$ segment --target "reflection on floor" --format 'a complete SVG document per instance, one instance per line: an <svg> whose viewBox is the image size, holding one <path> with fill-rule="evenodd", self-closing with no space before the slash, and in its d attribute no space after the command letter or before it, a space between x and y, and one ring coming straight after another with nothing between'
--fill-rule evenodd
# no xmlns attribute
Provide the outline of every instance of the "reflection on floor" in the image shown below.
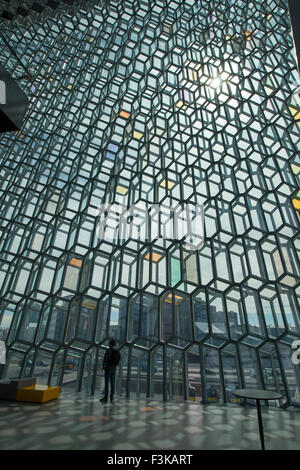
<svg viewBox="0 0 300 470"><path fill-rule="evenodd" d="M0 401L0 450L40 449L63 450L81 449L86 450L98 449L113 450L154 450L241 449L260 449L256 411L254 407L206 405L195 403L176 403L145 400L135 401L116 398L114 403L100 404L98 396L92 397L79 393L63 392L58 400L42 404ZM268 408L262 410L265 433L266 448L281 450L294 449L300 450L300 412Z"/></svg>

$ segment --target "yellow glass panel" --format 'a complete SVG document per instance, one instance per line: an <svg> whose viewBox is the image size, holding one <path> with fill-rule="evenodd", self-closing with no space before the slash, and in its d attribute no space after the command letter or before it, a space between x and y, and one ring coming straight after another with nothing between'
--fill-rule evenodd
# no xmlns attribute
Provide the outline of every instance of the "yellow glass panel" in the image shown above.
<svg viewBox="0 0 300 470"><path fill-rule="evenodd" d="M165 187L166 187L167 185L168 189L172 189L175 184L175 182L172 182L174 181L164 179L160 184L160 186Z"/></svg>
<svg viewBox="0 0 300 470"><path fill-rule="evenodd" d="M140 139L143 137L143 133L136 131L135 132L134 130L133 135L134 138L139 140Z"/></svg>
<svg viewBox="0 0 300 470"><path fill-rule="evenodd" d="M129 189L120 185L118 185L116 189L117 193L124 195L127 194L128 190Z"/></svg>
<svg viewBox="0 0 300 470"><path fill-rule="evenodd" d="M292 201L295 208L295 209L300 210L300 200L296 199L293 199Z"/></svg>
<svg viewBox="0 0 300 470"><path fill-rule="evenodd" d="M68 89L72 89L72 85L70 83L67 87Z"/></svg>
<svg viewBox="0 0 300 470"><path fill-rule="evenodd" d="M289 109L293 117L296 119L297 112L299 115L299 113L298 109L293 106L289 106Z"/></svg>
<svg viewBox="0 0 300 470"><path fill-rule="evenodd" d="M300 166L293 164L291 165L293 173L296 175L298 175L300 172Z"/></svg>
<svg viewBox="0 0 300 470"><path fill-rule="evenodd" d="M183 110L186 110L187 108L187 104L186 106L182 100L179 100L175 105L175 107L180 108Z"/></svg>
<svg viewBox="0 0 300 470"><path fill-rule="evenodd" d="M89 40L90 44L91 43L94 41L94 37L91 37Z"/></svg>

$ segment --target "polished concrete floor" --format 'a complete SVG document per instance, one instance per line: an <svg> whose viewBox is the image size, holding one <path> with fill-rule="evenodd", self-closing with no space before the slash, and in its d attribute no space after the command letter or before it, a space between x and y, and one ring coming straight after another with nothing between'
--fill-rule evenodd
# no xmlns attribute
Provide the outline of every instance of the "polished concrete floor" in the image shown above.
<svg viewBox="0 0 300 470"><path fill-rule="evenodd" d="M145 400L138 401L118 399L112 404L100 404L98 396L90 397L80 393L63 392L58 400L42 404L0 401L0 450L7 450L76 450L172 450L236 450L256 450L260 449L256 408L231 405L205 405L190 402L180 403ZM287 450L300 450L300 414L299 410L291 411L267 408L262 411L265 434L266 449Z"/></svg>

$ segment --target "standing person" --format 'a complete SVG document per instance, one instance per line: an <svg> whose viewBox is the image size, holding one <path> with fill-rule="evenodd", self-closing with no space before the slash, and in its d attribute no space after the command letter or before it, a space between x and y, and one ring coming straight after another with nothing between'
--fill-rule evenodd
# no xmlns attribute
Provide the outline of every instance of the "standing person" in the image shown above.
<svg viewBox="0 0 300 470"><path fill-rule="evenodd" d="M108 401L109 382L110 384L110 401L112 402L113 400L115 384L116 368L120 361L120 352L116 349L114 347L116 343L114 339L109 340L109 349L105 353L103 363L103 368L105 372L105 388L104 397L99 401L104 403Z"/></svg>

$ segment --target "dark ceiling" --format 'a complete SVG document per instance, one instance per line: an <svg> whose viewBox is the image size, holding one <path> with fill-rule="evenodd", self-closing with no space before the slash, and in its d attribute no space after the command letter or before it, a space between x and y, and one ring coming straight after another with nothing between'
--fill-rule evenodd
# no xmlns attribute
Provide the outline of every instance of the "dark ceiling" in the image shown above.
<svg viewBox="0 0 300 470"><path fill-rule="evenodd" d="M9 22L16 20L23 22L29 19L45 18L58 15L63 13L67 13L73 15L78 7L84 10L88 10L92 3L98 3L94 2L81 0L0 0L0 21Z"/></svg>
<svg viewBox="0 0 300 470"><path fill-rule="evenodd" d="M292 27L295 46L297 57L298 65L298 69L299 71L300 51L300 29L299 25L300 15L300 1L298 0L288 0L289 6L290 16Z"/></svg>

